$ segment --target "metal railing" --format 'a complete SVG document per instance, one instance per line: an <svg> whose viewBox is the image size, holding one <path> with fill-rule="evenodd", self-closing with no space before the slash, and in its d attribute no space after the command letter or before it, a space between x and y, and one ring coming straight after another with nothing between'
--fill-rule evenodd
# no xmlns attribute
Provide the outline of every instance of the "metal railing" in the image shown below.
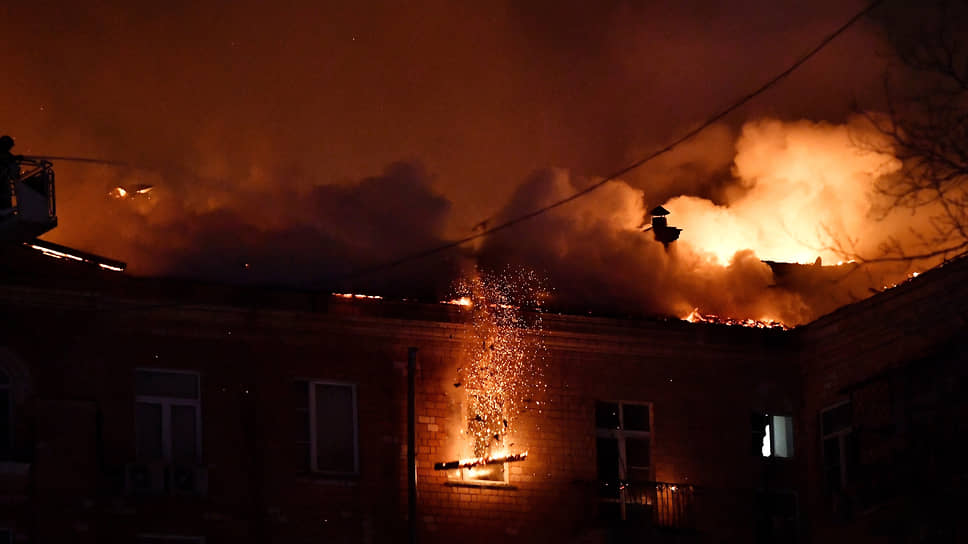
<svg viewBox="0 0 968 544"><path fill-rule="evenodd" d="M54 175L52 164L49 161L25 158L20 161L21 169L21 173L17 182L25 183L39 193L46 197L48 208L48 214L50 218L56 218L56 205ZM32 179L37 181L34 183L26 183Z"/></svg>
<svg viewBox="0 0 968 544"><path fill-rule="evenodd" d="M603 517L616 521L647 525L659 528L686 530L695 529L695 490L693 486L678 483L649 481L623 481L614 483L600 482L600 500L603 507Z"/></svg>

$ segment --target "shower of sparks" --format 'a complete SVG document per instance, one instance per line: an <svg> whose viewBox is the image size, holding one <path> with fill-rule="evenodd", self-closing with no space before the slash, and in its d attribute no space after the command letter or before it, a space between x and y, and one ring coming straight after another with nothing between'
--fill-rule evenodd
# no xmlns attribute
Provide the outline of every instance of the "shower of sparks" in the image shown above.
<svg viewBox="0 0 968 544"><path fill-rule="evenodd" d="M468 301L460 304L470 312L471 333L467 351L467 365L458 370L456 387L463 387L466 397L466 425L463 432L472 440L473 456L478 457L504 455L511 446L517 417L532 408L540 409L539 396L547 387L543 377L546 357L546 351L542 341L541 307L547 293L534 273L520 270L511 270L498 274L479 272L475 277L460 279L455 289L455 300Z"/></svg>

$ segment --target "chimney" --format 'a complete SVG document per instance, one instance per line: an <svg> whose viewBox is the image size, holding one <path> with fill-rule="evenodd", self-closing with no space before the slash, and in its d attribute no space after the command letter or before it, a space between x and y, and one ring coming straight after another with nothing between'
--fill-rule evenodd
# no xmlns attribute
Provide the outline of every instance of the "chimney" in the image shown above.
<svg viewBox="0 0 968 544"><path fill-rule="evenodd" d="M660 205L650 211L651 219L651 227L645 229L646 231L650 228L653 232L655 239L663 244L667 248L670 243L677 240L682 229L668 226L667 216L671 213Z"/></svg>

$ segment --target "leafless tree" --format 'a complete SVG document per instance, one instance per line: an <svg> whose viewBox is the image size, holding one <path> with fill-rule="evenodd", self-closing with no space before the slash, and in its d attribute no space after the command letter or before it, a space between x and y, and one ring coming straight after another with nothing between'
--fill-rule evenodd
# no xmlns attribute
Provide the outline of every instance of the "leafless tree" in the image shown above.
<svg viewBox="0 0 968 544"><path fill-rule="evenodd" d="M890 152L902 162L900 171L883 179L876 189L884 199L883 213L906 209L913 214L929 214L927 226L911 231L916 243L903 244L895 237L882 244L880 256L853 256L869 261L929 261L948 260L968 253L968 0L923 3L916 7L909 3L893 13L895 20L886 22L887 36L896 54L895 67L885 79L886 112L863 114L887 143L869 144ZM851 254L847 245L841 244L840 251ZM909 20L899 22L906 15Z"/></svg>

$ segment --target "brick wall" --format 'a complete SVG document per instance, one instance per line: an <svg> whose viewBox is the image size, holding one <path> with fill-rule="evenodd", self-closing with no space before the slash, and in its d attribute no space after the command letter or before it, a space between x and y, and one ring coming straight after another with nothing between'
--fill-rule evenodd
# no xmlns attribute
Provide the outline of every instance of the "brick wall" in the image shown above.
<svg viewBox="0 0 968 544"><path fill-rule="evenodd" d="M968 285L964 280L968 270L968 263L962 261L949 264L864 301L841 309L812 323L798 332L801 361L802 402L800 423L803 448L810 453L801 458L801 487L804 491L804 525L811 528L811 542L846 542L878 535L905 541L925 537L905 535L905 531L915 530L918 522L906 517L911 513L881 509L889 519L885 526L883 516L856 507L847 521L832 513L832 498L824 483L820 422L821 409L852 398L854 392L854 405L863 405L856 396L858 390L874 391L865 384L873 382L886 391L873 405L862 406L854 412L879 411L881 419L890 420L901 417L894 404L901 402L902 390L910 389L899 370L907 366L924 364L925 359L935 358L939 349L956 350L945 371L953 377L964 373L964 346L963 338L968 317L964 309L968 300ZM927 388L938 388L945 376L934 376ZM888 472L905 471L910 467L893 465ZM903 430L899 427L891 431L902 439ZM857 419L868 416L855 412L855 426L859 425Z"/></svg>
<svg viewBox="0 0 968 544"><path fill-rule="evenodd" d="M32 415L36 436L29 509L17 523L39 542L61 540L130 542L135 534L146 532L207 536L207 542L392 542L406 535L406 353L409 346L419 347L417 414L419 529L423 542L546 541L602 542L613 531L598 518L594 411L596 400L647 402L653 406L652 460L654 480L696 486L696 541L749 542L752 537L752 497L756 490L795 488L792 463L763 459L750 453L750 412L793 413L799 405L796 361L784 333L672 322L641 322L550 316L547 322L547 392L518 423L515 450L528 449L528 460L510 465L509 487L456 486L432 465L461 453L462 390L452 387L457 366L463 364L466 331L454 309L415 309L422 317L410 320L399 306L380 303L345 304L326 313L168 305L138 305L76 293L54 293L8 289L3 294L8 327L0 343L20 355L30 369L32 398L50 401ZM209 492L201 498L139 498L119 492L123 466L134 459L133 370L140 367L198 370L202 386L203 463L209 469ZM295 380L335 380L358 385L360 475L349 478L328 478L301 471L293 399ZM57 461L65 441L78 446ZM57 431L65 426L80 434L76 439Z"/></svg>

